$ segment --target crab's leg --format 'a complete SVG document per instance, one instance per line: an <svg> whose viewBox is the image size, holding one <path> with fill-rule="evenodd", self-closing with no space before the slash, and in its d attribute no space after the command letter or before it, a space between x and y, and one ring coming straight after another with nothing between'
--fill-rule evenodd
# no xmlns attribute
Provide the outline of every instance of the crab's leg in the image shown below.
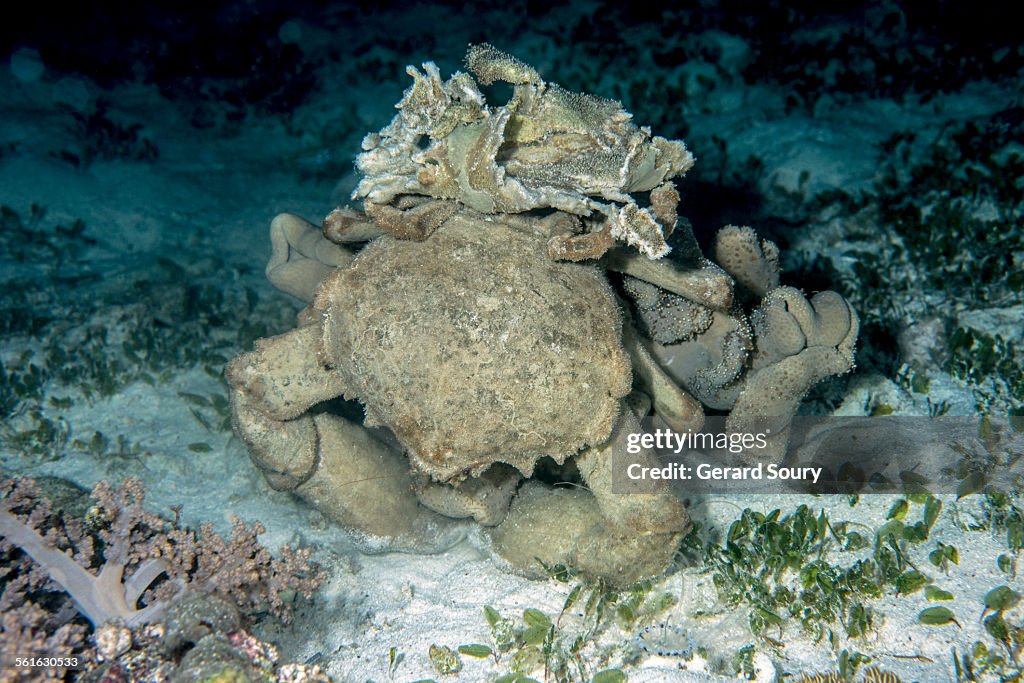
<svg viewBox="0 0 1024 683"><path fill-rule="evenodd" d="M297 418L314 405L342 394L345 384L339 372L328 368L321 362L319 352L323 328L318 324L303 326L284 334L256 341L254 350L240 355L231 361L226 368L226 377L233 389L244 395L250 404L272 419L281 421Z"/></svg>
<svg viewBox="0 0 1024 683"><path fill-rule="evenodd" d="M340 417L324 413L312 417L318 437L318 461L316 471L293 491L341 526L347 529L362 541L365 551L388 550L430 551L447 545L443 531L450 527L450 521L420 505L413 491L413 481L405 457L377 439L365 428Z"/></svg>
<svg viewBox="0 0 1024 683"><path fill-rule="evenodd" d="M627 441L629 434L640 432L641 426L637 417L625 409L610 437L604 444L586 449L574 459L582 477L595 498L606 524L622 533L644 534L651 533L684 532L690 528L689 517L681 500L670 491L666 482L645 480L639 483L627 477L627 469L634 464L652 469L661 465L653 451L643 449L630 454Z"/></svg>
<svg viewBox="0 0 1024 683"><path fill-rule="evenodd" d="M638 254L621 249L613 249L603 256L600 263L606 269L627 274L658 286L668 291L679 295L689 300L716 310L728 310L733 300L733 280L721 268L706 260L696 268L683 268L665 259L652 260Z"/></svg>
<svg viewBox="0 0 1024 683"><path fill-rule="evenodd" d="M604 510L586 490L551 487L537 481L527 481L514 499L507 519L499 525L488 530L490 548L509 568L532 578L550 577L552 568L561 565L569 566L592 578L600 578L617 587L631 586L639 580L661 575L670 564L685 532L645 533L634 530L621 530L611 527L603 517Z"/></svg>
<svg viewBox="0 0 1024 683"><path fill-rule="evenodd" d="M239 355L226 367L235 431L248 446L253 461L266 475L271 486L280 490L290 490L308 478L316 467L319 439L312 417L305 413L316 403L333 398L341 393L343 385L331 370L326 369L317 361L320 333L320 325L306 325L285 334L257 341L253 351Z"/></svg>
<svg viewBox="0 0 1024 683"><path fill-rule="evenodd" d="M311 503L331 520L353 532L370 549L433 551L447 544L445 520L417 504L407 463L403 456L375 438L364 427L326 413L313 415L307 412L313 405L341 394L344 385L335 372L320 365L317 352L321 330L319 325L308 325L283 335L256 342L256 349L233 360L227 370L235 431L248 447L251 458L274 489L293 492Z"/></svg>
<svg viewBox="0 0 1024 683"><path fill-rule="evenodd" d="M647 346L630 323L623 324L623 344L632 361L635 382L638 388L650 396L655 413L670 427L676 431L699 430L703 423L704 413L702 405L671 378L652 355Z"/></svg>

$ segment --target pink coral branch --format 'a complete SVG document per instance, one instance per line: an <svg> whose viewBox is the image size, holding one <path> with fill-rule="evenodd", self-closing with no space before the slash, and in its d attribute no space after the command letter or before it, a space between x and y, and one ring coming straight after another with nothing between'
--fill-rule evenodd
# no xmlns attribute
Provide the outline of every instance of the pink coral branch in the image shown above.
<svg viewBox="0 0 1024 683"><path fill-rule="evenodd" d="M162 570L156 573L157 566L147 563L140 567L127 582L123 582L124 565L118 562L106 561L98 575L93 575L62 551L48 545L43 537L9 511L0 507L0 535L20 548L49 573L50 577L69 594L79 610L95 627L116 618L122 620L126 625L133 626L151 622L157 619L167 607L165 602L157 602L140 609L135 607L138 597L167 567L160 561Z"/></svg>
<svg viewBox="0 0 1024 683"><path fill-rule="evenodd" d="M144 591L151 586L157 578L168 571L167 563L161 558L155 558L146 561L139 566L129 579L124 581L125 594L128 604L135 604Z"/></svg>
<svg viewBox="0 0 1024 683"><path fill-rule="evenodd" d="M249 526L237 519L229 541L216 534L210 524L201 525L199 532L177 526L143 508L144 492L140 481L128 478L119 489L100 481L91 496L97 503L90 511L104 561L96 574L88 569L94 565L93 538L65 519L56 517L30 481L0 480L0 537L21 550L66 591L77 609L96 627L114 619L131 628L161 620L172 602L196 593L218 593L234 601L241 610L251 613L266 608L286 622L289 610L281 596L293 590L309 597L324 579L320 570L308 561L310 550L283 548L281 560L277 560L257 541L264 528L258 522ZM18 584L17 577L5 581L7 588L0 597L0 606L14 594L10 589ZM144 594L148 603L140 609L137 603Z"/></svg>

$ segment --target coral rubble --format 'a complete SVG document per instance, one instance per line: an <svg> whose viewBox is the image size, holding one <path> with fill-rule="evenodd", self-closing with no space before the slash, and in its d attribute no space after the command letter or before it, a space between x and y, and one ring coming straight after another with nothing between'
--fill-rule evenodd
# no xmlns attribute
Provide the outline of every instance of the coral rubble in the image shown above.
<svg viewBox="0 0 1024 683"><path fill-rule="evenodd" d="M551 248L570 260L600 256L615 241L626 242L653 259L665 255L669 249L657 211L639 206L631 194L672 187L664 183L687 172L695 160L682 142L651 136L650 129L638 127L618 102L567 90L541 79L532 68L486 44L470 48L466 66L484 86L499 80L514 85L513 98L503 106L489 106L473 77L460 72L443 82L435 64L425 63L422 72L408 67L414 82L397 106L399 112L387 127L366 137L356 163L363 177L353 197L366 200L367 214L405 194L452 200L484 214L509 214L551 208L589 219L586 233L597 233L611 239L573 236L575 243L583 239L594 248L573 255L560 237Z"/></svg>

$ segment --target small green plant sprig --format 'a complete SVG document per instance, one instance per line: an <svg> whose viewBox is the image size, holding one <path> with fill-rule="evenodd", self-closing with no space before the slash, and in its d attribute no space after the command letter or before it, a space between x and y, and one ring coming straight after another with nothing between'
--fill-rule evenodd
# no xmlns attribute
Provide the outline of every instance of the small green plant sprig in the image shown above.
<svg viewBox="0 0 1024 683"><path fill-rule="evenodd" d="M729 528L723 542L703 542L695 529L683 544L703 550L704 562L722 599L728 606L748 605L751 633L770 644L778 644L787 622L799 623L801 630L816 640L827 637L835 646L839 639L832 625L841 624L848 638L863 637L874 625L869 601L891 590L900 593L912 593L926 587L931 579L914 568L907 558L907 545L926 541L942 507L940 501L927 494L915 494L895 502L886 523L875 532L872 555L844 565L831 563L827 557L832 551L851 552L868 549L870 541L849 522L832 523L824 511L817 514L804 504L784 517L778 508L766 515L747 508ZM923 503L922 520L911 524L904 522L912 501Z"/></svg>
<svg viewBox="0 0 1024 683"><path fill-rule="evenodd" d="M1004 536L1007 548L1011 556L1019 553L1024 547L1024 512L1018 495L1011 495L994 486L988 485L982 492L982 517L968 522L959 522L962 528L969 531L980 531L987 530ZM1008 560L1000 568L1006 571L1010 564Z"/></svg>
<svg viewBox="0 0 1024 683"><path fill-rule="evenodd" d="M446 646L441 646L434 644L429 647L428 653L428 657L432 665L437 672L444 676L456 674L462 670L463 663L459 653Z"/></svg>
<svg viewBox="0 0 1024 683"><path fill-rule="evenodd" d="M981 617L986 631L999 647L994 648L982 641L976 641L968 652L959 654L954 649L953 658L958 682L996 680L1002 683L1021 683L1024 679L1024 665L1021 658L1024 647L1024 624L1010 620L1006 613L1020 604L1021 594L1007 586L1003 585L990 590L983 599L984 607Z"/></svg>
<svg viewBox="0 0 1024 683"><path fill-rule="evenodd" d="M1004 535L1010 555L1006 560L1001 560L1001 570L1008 571L1011 558L1024 548L1024 511L1019 492L1024 484L1019 478L1007 481L1003 479L998 486L993 481L1014 470L1024 454L1012 446L1013 440L1006 438L1010 433L1022 431L1024 423L1018 416L1011 415L1006 423L993 420L986 416L979 419L976 438L970 447L960 443L951 444L953 448L961 457L954 465L953 472L958 481L957 500L980 494L981 516L965 522L958 516L954 517L955 524L968 531L989 530Z"/></svg>
<svg viewBox="0 0 1024 683"><path fill-rule="evenodd" d="M974 384L983 397L988 393L1016 397L1016 408L1021 408L1020 397L1024 396L1024 351L1019 344L999 334L992 335L968 326L961 326L951 334L948 344L949 354L944 367L952 376Z"/></svg>
<svg viewBox="0 0 1024 683"><path fill-rule="evenodd" d="M490 627L494 649L481 645L461 646L458 651L475 656L507 656L510 672L496 679L496 683L538 683L538 679L530 677L531 672L543 671L540 682L556 681L560 683L623 683L627 677L618 669L606 669L591 675L581 653L584 647L600 626L599 604L606 601L603 597L597 597L589 610L594 621L578 634L560 625L562 615L572 607L581 592L575 589L570 594L560 616L554 622L540 610L528 608L523 611L521 621L503 617L497 610L490 606L485 606L484 615Z"/></svg>
<svg viewBox="0 0 1024 683"><path fill-rule="evenodd" d="M1006 656L998 649L994 649L981 640L976 640L967 652L959 652L956 648L952 649L952 654L957 683L981 683L995 680L999 683L1022 683L1024 679L1024 673L1019 664L1007 661Z"/></svg>
<svg viewBox="0 0 1024 683"><path fill-rule="evenodd" d="M584 652L599 635L615 624L627 630L655 618L676 603L676 597L669 593L655 593L651 581L643 581L623 589L612 589L604 581L581 580L568 568L561 565L547 568L550 579L563 583L575 582L557 616L553 619L539 609L525 608L520 618L507 617L491 606L484 606L484 616L489 626L491 645L471 644L458 646L457 653L474 657L489 657L508 666L510 672L496 679L496 683L537 683L536 675L545 683L623 683L628 679L621 669L613 667L595 671L588 661L594 661L594 656L584 656ZM599 657L607 663L612 654L607 652Z"/></svg>

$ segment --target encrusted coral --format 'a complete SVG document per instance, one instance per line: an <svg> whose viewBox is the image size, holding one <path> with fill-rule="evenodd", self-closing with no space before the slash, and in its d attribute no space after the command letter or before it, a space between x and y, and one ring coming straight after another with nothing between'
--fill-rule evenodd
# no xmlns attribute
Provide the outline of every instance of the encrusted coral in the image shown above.
<svg viewBox="0 0 1024 683"><path fill-rule="evenodd" d="M714 249L717 261L759 306L748 312L736 302L727 310L700 307L670 308L671 300L665 292L656 298L646 289L627 281L625 289L634 299L640 319L644 321L656 342L651 349L670 375L708 407L730 411L729 431L761 431L756 419L772 417L776 421L773 446L762 455L780 458L786 442L786 428L804 394L825 377L842 374L852 369L859 326L857 315L843 297L833 292L818 292L810 301L796 288L779 286L779 251L774 243L762 239L749 227L726 226L717 233Z"/></svg>
<svg viewBox="0 0 1024 683"><path fill-rule="evenodd" d="M529 576L544 576L553 565L565 565L619 585L664 572L690 522L685 510L663 480L645 488L621 479L625 466L654 467L659 461L651 450L632 453L626 444L650 410L675 430L700 429L706 407L729 411L735 429L769 417L778 419L766 457L782 457L788 425L803 394L819 379L851 368L857 317L841 297L826 291L808 301L795 289L778 287L778 250L748 228L726 227L718 236L715 263L702 255L688 222L677 214L679 194L670 182L694 163L683 143L652 136L615 102L569 91L541 79L534 68L486 44L469 48L467 69L444 81L433 62L407 72L414 78L389 126L366 137L356 165L363 176L354 194L364 209L338 208L318 228L293 215L278 216L271 226L274 255L266 273L275 285L309 302L294 331L259 342L228 365L235 428L272 487L300 495L357 536L368 550L445 548L451 518L471 518L488 529L483 538L504 564ZM339 416L327 402L339 396L360 401L368 430ZM511 83L514 96L503 106L488 105L478 84ZM541 462L546 475L586 486L568 491L541 482L534 472ZM623 293L635 305L622 309Z"/></svg>
<svg viewBox="0 0 1024 683"><path fill-rule="evenodd" d="M779 249L773 242L759 238L751 228L730 225L723 228L717 233L713 251L714 260L733 276L737 283L758 298L763 297L771 290L779 286Z"/></svg>
<svg viewBox="0 0 1024 683"><path fill-rule="evenodd" d="M652 284L626 275L623 280L623 288L636 304L638 317L644 325L644 330L651 339L660 343L669 344L692 338L707 331L713 321L713 311L684 297L666 291Z"/></svg>
<svg viewBox="0 0 1024 683"><path fill-rule="evenodd" d="M809 301L799 290L788 287L780 287L769 292L762 304L752 315L756 350L742 390L738 396L727 421L729 431L741 432L770 430L770 456L782 458L787 438L787 429L800 401L809 388L827 377L845 373L853 366L855 345L859 327L858 319L850 304L838 294L829 291L816 293Z"/></svg>
<svg viewBox="0 0 1024 683"><path fill-rule="evenodd" d="M490 106L471 75L458 72L445 82L432 61L407 70L414 83L405 93L392 122L380 132L365 136L356 164L363 176L352 197L365 200L368 215L408 194L455 200L464 206L486 214L525 212L550 207L589 219L582 235L553 237L552 254L572 260L599 256L617 240L634 246L651 259L668 253L663 230L674 228L674 214L658 216L657 209L641 208L630 193L674 191L665 182L686 172L695 161L683 143L651 135L650 129L638 127L618 102L571 91L543 80L533 68L488 45L471 46L465 64L484 86L500 80L514 85L513 97L506 105ZM583 243L587 247L573 249L570 245Z"/></svg>

